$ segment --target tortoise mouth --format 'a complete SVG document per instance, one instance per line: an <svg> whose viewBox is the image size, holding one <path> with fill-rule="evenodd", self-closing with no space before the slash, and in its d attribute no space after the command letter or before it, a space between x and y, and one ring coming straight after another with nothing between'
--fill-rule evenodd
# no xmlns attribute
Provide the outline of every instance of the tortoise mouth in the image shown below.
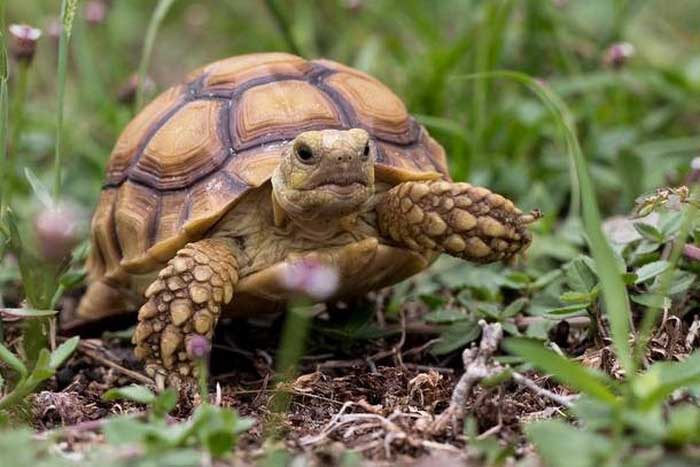
<svg viewBox="0 0 700 467"><path fill-rule="evenodd" d="M357 193L364 190L367 186L365 183L358 182L354 182L349 184L344 184L328 183L318 186L317 189L331 192L340 197L352 197Z"/></svg>
<svg viewBox="0 0 700 467"><path fill-rule="evenodd" d="M360 188L366 188L368 185L368 178L362 174L354 173L340 172L311 183L307 190L322 189L326 189L334 191L356 190Z"/></svg>

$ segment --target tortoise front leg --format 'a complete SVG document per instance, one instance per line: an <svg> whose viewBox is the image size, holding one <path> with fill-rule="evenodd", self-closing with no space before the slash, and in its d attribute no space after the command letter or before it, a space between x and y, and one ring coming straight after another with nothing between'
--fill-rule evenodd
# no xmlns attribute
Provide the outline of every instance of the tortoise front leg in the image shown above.
<svg viewBox="0 0 700 467"><path fill-rule="evenodd" d="M538 212L524 214L514 206L511 201L482 187L475 187L466 183L452 183L444 181L416 182L401 183L387 192L377 205L378 220L381 233L400 244L417 251L436 250L470 261L481 263L507 259L526 249L532 239L526 226L540 216Z"/></svg>
<svg viewBox="0 0 700 467"><path fill-rule="evenodd" d="M229 240L222 238L211 238L188 244L177 253L160 272L157 278L145 292L146 302L138 312L138 323L133 338L137 358L145 361L147 373L156 380L156 384L161 390L166 382L174 387L186 381L192 381L197 375L197 369L190 344L191 339L197 336L203 336L210 344L222 307L231 301L234 288L238 280L238 267Z"/></svg>

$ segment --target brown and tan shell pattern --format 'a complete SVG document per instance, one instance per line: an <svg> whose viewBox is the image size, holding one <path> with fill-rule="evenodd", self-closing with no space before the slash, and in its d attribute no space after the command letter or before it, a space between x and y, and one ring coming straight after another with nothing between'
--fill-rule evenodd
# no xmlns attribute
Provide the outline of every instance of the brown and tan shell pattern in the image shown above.
<svg viewBox="0 0 700 467"><path fill-rule="evenodd" d="M107 167L107 179L92 223L93 247L88 267L93 277L106 275L116 278L124 274L149 272L170 258L186 243L200 238L236 201L245 191L261 185L271 176L286 142L305 130L363 127L371 134L377 149L377 178L389 181L442 177L449 180L444 151L408 113L402 101L383 84L364 73L328 60L309 61L282 52L238 56L216 62L191 73L186 84L171 87L149 104L128 124L116 144Z"/></svg>

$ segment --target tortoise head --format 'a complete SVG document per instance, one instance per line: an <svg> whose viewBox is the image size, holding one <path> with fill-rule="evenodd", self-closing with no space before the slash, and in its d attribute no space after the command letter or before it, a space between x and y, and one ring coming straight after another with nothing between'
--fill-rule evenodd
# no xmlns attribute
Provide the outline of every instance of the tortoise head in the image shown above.
<svg viewBox="0 0 700 467"><path fill-rule="evenodd" d="M369 135L364 129L351 129L349 130L331 130L311 131L300 133L288 146L283 154L279 165L272 176L273 192L274 199L287 214L305 219L321 217L342 217L361 210L374 194L374 151L371 144Z"/></svg>

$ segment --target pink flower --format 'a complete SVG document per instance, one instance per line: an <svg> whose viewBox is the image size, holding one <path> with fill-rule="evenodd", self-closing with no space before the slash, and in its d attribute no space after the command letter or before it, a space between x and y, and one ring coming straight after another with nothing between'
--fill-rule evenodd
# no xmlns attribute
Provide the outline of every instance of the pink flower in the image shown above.
<svg viewBox="0 0 700 467"><path fill-rule="evenodd" d="M25 24L12 24L9 26L10 40L9 48L12 55L16 60L27 63L31 63L36 50L36 44L42 34L41 30Z"/></svg>
<svg viewBox="0 0 700 467"><path fill-rule="evenodd" d="M684 255L688 258L695 261L700 261L700 247L690 244L686 244L683 251Z"/></svg>
<svg viewBox="0 0 700 467"><path fill-rule="evenodd" d="M297 262L287 263L282 273L281 281L288 290L311 298L320 301L330 298L334 294L338 287L339 283L339 278L337 270L332 267L315 260L305 259Z"/></svg>
<svg viewBox="0 0 700 467"><path fill-rule="evenodd" d="M617 69L618 69L625 65L626 62L635 55L635 48L633 44L626 42L619 42L611 45L605 52L603 58L603 65Z"/></svg>
<svg viewBox="0 0 700 467"><path fill-rule="evenodd" d="M61 261L70 255L73 249L80 242L85 222L85 216L83 210L73 203L65 202L51 207L47 207L40 211L34 219L34 225L39 249L45 259L55 262Z"/></svg>
<svg viewBox="0 0 700 467"><path fill-rule="evenodd" d="M211 350L210 341L206 338L199 335L195 335L188 338L186 344L186 349L188 356L192 359L203 359L207 358Z"/></svg>
<svg viewBox="0 0 700 467"><path fill-rule="evenodd" d="M101 24L105 21L108 11L108 5L104 1L100 0L91 0L85 3L84 12L85 19L89 24L93 25L97 25Z"/></svg>

